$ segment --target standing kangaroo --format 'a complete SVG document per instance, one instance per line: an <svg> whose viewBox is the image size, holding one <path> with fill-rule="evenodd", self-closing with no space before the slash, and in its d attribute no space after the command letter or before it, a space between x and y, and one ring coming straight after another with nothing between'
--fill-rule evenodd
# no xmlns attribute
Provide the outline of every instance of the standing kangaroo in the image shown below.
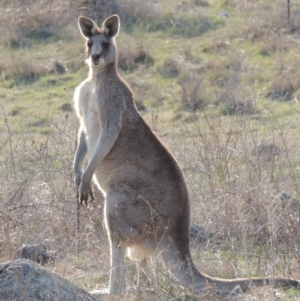
<svg viewBox="0 0 300 301"><path fill-rule="evenodd" d="M178 280L180 284L197 294L203 292L207 284L212 284L219 293L229 293L235 290L246 291L251 284L258 285L294 286L300 289L300 282L292 279L264 278L225 280L210 277L197 270L191 257L189 246L190 212L188 190L181 170L176 160L170 151L149 127L137 111L130 88L117 72L117 54L115 39L119 31L120 23L118 15L112 15L104 21L101 28L90 18L80 17L78 21L81 34L86 39L89 70L89 76L76 88L74 97L75 109L81 124L78 136L78 143L74 163L74 174L81 204L87 204L89 196L93 199L91 184L93 176L96 183L106 196L104 209L105 221L110 243L110 261L111 265L108 294L120 293L125 290L125 261L126 251L128 257L142 264L154 253L164 262L170 271ZM88 165L83 172L82 167L86 154L88 158Z"/></svg>

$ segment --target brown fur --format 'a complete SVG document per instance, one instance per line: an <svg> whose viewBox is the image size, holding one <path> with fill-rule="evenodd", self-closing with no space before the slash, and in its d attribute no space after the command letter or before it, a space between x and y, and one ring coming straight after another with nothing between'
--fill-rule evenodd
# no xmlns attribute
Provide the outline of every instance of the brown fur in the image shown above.
<svg viewBox="0 0 300 301"><path fill-rule="evenodd" d="M197 293L203 291L207 283L214 285L217 291L229 293L239 290L244 291L248 289L251 283L258 285L271 284L282 286L295 286L299 288L299 281L284 279L246 279L226 280L216 279L202 274L195 267L190 254L189 245L189 224L190 212L188 191L181 169L170 151L148 126L139 114L135 106L130 88L117 72L117 57L114 39L119 29L119 18L115 15L105 20L100 30L94 21L84 17L79 18L79 25L81 32L90 46L88 62L90 70L89 77L77 87L74 99L76 111L81 124L79 132L79 142L74 162L75 181L78 188L81 202L87 203L89 195L93 197L90 184L93 176L99 188L103 190L106 196L105 205L105 218L111 249L111 265L109 294L122 292L125 288L125 250L129 257L142 263L154 253L162 260L182 285ZM82 164L87 154L89 162L86 171L82 172ZM105 46L104 42L110 44Z"/></svg>

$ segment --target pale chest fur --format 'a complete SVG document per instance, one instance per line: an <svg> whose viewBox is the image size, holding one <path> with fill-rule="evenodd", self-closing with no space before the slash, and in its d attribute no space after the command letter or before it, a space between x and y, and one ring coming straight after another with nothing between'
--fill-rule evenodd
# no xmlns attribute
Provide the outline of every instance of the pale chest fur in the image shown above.
<svg viewBox="0 0 300 301"><path fill-rule="evenodd" d="M89 157L91 157L94 151L101 129L101 123L99 117L100 116L99 109L99 103L101 100L99 95L91 83L85 82L77 88L74 99L74 103L77 114L80 119L82 128L86 134L88 150Z"/></svg>

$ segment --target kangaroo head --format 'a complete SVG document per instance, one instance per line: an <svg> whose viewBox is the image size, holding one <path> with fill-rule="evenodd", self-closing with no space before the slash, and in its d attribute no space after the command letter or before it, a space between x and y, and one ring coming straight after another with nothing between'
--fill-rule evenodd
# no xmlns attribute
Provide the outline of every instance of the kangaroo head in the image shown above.
<svg viewBox="0 0 300 301"><path fill-rule="evenodd" d="M112 15L106 19L103 23L101 27L98 27L96 23L92 20L86 17L79 17L78 22L79 28L82 35L87 41L87 53L88 57L87 61L89 65L96 68L105 65L116 62L115 38L119 32L120 22L118 15Z"/></svg>

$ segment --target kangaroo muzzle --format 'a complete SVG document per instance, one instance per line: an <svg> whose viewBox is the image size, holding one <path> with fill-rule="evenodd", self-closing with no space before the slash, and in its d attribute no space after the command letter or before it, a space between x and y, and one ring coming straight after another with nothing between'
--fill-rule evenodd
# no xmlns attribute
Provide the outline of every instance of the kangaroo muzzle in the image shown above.
<svg viewBox="0 0 300 301"><path fill-rule="evenodd" d="M99 53L93 53L91 56L92 63L95 65L99 64L100 62L101 54Z"/></svg>

